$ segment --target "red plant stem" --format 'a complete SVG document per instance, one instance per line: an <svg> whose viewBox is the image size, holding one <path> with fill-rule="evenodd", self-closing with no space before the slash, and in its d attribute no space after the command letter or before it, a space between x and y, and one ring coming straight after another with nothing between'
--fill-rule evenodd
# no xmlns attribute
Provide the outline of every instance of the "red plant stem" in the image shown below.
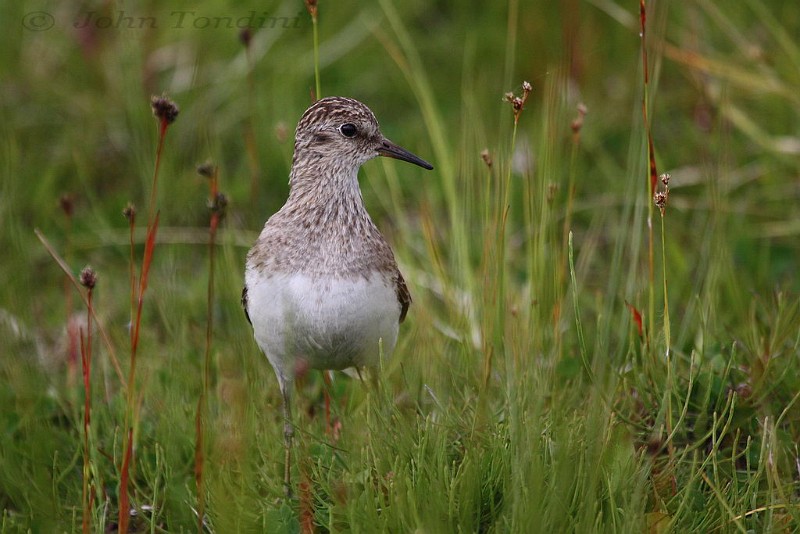
<svg viewBox="0 0 800 534"><path fill-rule="evenodd" d="M136 301L137 297L136 292L135 254L135 245L134 241L135 225L133 218L131 218L129 224L129 237L130 241L129 254L129 268L130 290L130 316L129 333L131 345L133 344L133 338L134 332L133 325L135 317Z"/></svg>
<svg viewBox="0 0 800 534"><path fill-rule="evenodd" d="M83 422L84 438L82 503L83 507L83 532L89 534L91 527L91 505L89 497L89 479L90 475L89 448L90 417L91 409L91 398L90 379L91 375L92 337L91 333L92 325L92 299L93 293L92 289L88 289L87 294L88 309L87 314L87 332L85 345L83 335L81 335L81 353L84 394L84 418Z"/></svg>
<svg viewBox="0 0 800 534"><path fill-rule="evenodd" d="M132 451L133 426L136 418L135 409L135 381L136 359L140 336L140 331L144 296L147 286L153 256L160 212L155 209L159 168L166 134L170 122L162 117L159 123L159 136L154 169L152 186L149 202L145 248L139 281L135 321L132 326L130 362L128 377L128 408L126 414L126 436L124 457L120 483L119 532L126 532L130 513L129 504L128 486L130 469L133 462Z"/></svg>
<svg viewBox="0 0 800 534"><path fill-rule="evenodd" d="M647 135L648 151L648 163L649 167L648 178L648 216L647 220L648 230L649 301L647 343L653 334L655 321L654 286L654 242L652 222L653 208L653 196L655 192L658 176L656 165L652 132L650 127L647 106L648 108L649 77L646 42L646 11L645 0L640 0L640 23L642 47L643 75L644 83L642 103L643 123Z"/></svg>
<svg viewBox="0 0 800 534"><path fill-rule="evenodd" d="M145 251L142 264L142 270L139 283L137 307L131 347L131 369L129 375L129 385L130 387L135 370L135 363L139 340L140 329L144 296L147 287L150 267L151 266L160 213L161 212L157 212L152 227L147 228Z"/></svg>
<svg viewBox="0 0 800 534"><path fill-rule="evenodd" d="M149 202L147 223L148 231L152 225L156 203L157 183L159 170L160 166L161 156L165 138L169 123L165 118L160 119L159 132L159 137L156 154L156 161L153 176L153 180Z"/></svg>
<svg viewBox="0 0 800 534"><path fill-rule="evenodd" d="M67 326L68 352L67 367L67 382L69 391L73 391L77 358L79 347L80 335L74 335L75 331L70 325L70 321L73 310L73 296L69 286L69 277L64 277L63 286L65 301L65 307ZM65 258L67 262L71 259L71 251L73 220L71 215L67 213L66 222L67 225L65 233Z"/></svg>
<svg viewBox="0 0 800 534"><path fill-rule="evenodd" d="M132 461L132 446L133 426L131 422L134 417L134 398L136 359L138 347L143 306L143 299L147 284L159 220L160 213L157 211L152 227L148 228L138 294L138 300L133 334L131 340L131 346L130 367L128 377L128 411L126 415L126 421L127 437L125 445L125 456L120 484L120 503L119 518L120 532L127 532L121 528L123 524L127 525L129 513L128 488L129 468Z"/></svg>
<svg viewBox="0 0 800 534"><path fill-rule="evenodd" d="M87 314L87 338L85 351L82 351L83 369L83 376L85 392L85 404L84 425L86 430L88 430L90 423L91 397L90 383L91 371L92 343L92 337L91 333L92 325L92 315L90 311ZM89 308L93 307L93 301L92 297L93 293L91 289L87 291L88 297Z"/></svg>
<svg viewBox="0 0 800 534"><path fill-rule="evenodd" d="M640 339L643 338L643 331L642 316L640 312L631 304L625 300L625 305L629 310L636 326L638 335L639 335Z"/></svg>
<svg viewBox="0 0 800 534"><path fill-rule="evenodd" d="M124 457L121 471L119 505L119 518L117 531L123 533L128 532L128 526L130 514L129 508L130 508L128 489L129 473L132 454L132 447L133 429L128 427L126 436Z"/></svg>

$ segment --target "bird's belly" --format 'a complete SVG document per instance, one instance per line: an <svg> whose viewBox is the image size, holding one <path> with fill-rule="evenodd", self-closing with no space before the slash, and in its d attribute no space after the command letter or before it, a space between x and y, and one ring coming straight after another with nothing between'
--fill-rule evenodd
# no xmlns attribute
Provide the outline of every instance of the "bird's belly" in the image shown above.
<svg viewBox="0 0 800 534"><path fill-rule="evenodd" d="M395 291L390 282L376 272L368 278L333 278L315 277L299 274L275 274L267 277L248 274L248 309L253 325L257 342L275 367L292 374L302 367L321 369L342 369L355 366L376 366L381 355L389 356L394 349L399 325L400 306Z"/></svg>

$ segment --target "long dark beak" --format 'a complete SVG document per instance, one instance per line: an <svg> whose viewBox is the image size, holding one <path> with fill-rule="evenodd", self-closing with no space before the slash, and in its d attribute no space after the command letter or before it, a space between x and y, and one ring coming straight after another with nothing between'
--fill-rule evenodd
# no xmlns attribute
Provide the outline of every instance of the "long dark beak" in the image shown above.
<svg viewBox="0 0 800 534"><path fill-rule="evenodd" d="M428 170L432 170L433 166L424 160L415 155L409 151L384 138L381 143L377 151L379 155L401 160L415 164Z"/></svg>

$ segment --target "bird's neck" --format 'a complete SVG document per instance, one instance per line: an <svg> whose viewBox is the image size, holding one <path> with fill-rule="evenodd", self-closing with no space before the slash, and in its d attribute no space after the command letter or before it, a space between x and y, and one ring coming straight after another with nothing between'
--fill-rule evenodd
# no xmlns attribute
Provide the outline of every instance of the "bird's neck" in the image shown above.
<svg viewBox="0 0 800 534"><path fill-rule="evenodd" d="M290 174L290 193L286 204L294 210L309 212L308 219L315 220L319 225L340 224L342 220L351 221L369 218L364 205L358 181L358 167L347 167L333 163L329 165L294 165Z"/></svg>

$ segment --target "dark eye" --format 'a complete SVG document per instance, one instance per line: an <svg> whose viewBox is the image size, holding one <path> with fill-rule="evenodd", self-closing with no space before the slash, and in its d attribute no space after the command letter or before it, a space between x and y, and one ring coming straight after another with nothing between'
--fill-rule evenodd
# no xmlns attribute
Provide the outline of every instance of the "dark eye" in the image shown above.
<svg viewBox="0 0 800 534"><path fill-rule="evenodd" d="M357 132L357 129L355 125L350 123L346 123L341 125L339 129L340 133L346 137L351 138L355 136Z"/></svg>

